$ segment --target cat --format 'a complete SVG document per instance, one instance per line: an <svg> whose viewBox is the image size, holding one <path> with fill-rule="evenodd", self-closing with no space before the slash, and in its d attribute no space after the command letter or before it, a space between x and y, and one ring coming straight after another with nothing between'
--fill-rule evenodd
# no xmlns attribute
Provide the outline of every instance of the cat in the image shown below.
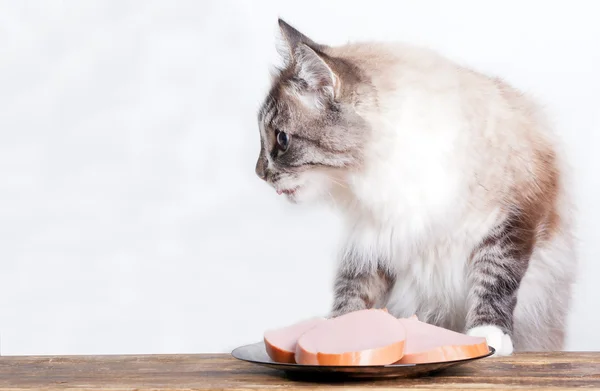
<svg viewBox="0 0 600 391"><path fill-rule="evenodd" d="M335 47L315 42L279 18L283 66L276 68L268 93L257 114L261 146L255 169L257 175L294 203L326 202L341 213L346 230L333 285L331 317L366 308L384 308L397 317L416 315L420 320L469 335L485 337L498 355L509 355L516 351L564 350L565 328L577 263L572 230L573 212L566 179L566 166L551 126L537 103L499 78L490 77L456 63L432 50L397 42L353 42Z"/></svg>

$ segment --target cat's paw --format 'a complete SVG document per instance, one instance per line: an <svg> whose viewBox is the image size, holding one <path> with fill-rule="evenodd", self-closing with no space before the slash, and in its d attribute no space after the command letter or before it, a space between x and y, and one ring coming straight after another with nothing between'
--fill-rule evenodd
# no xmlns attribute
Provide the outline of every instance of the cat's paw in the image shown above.
<svg viewBox="0 0 600 391"><path fill-rule="evenodd" d="M495 349L495 356L507 356L513 354L513 346L511 337L496 326L489 325L485 326L478 326L471 329L467 332L467 335L486 338L487 344Z"/></svg>

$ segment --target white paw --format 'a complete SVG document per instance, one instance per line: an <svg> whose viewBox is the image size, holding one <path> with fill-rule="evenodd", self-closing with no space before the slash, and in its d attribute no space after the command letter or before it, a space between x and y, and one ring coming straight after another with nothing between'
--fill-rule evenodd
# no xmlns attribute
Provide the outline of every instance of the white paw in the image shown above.
<svg viewBox="0 0 600 391"><path fill-rule="evenodd" d="M470 329L467 333L467 335L486 338L487 344L495 349L495 353L494 356L507 356L513 354L513 346L511 338L508 334L504 334L500 328L491 325L489 326L480 326Z"/></svg>

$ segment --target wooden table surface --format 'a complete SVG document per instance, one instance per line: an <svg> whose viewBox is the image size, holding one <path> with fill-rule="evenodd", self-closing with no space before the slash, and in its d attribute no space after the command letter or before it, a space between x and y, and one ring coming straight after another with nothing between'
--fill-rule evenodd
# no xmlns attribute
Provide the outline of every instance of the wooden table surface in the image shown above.
<svg viewBox="0 0 600 391"><path fill-rule="evenodd" d="M465 365L449 369L439 374L424 378L332 383L303 382L290 380L278 371L257 366L236 360L227 355L153 355L131 356L82 356L0 357L0 390L63 389L78 390L203 390L321 390L339 388L372 389L388 390L405 388L430 389L498 389L521 389L525 388L568 389L585 388L600 389L600 353L566 353L520 354L502 358L488 358Z"/></svg>

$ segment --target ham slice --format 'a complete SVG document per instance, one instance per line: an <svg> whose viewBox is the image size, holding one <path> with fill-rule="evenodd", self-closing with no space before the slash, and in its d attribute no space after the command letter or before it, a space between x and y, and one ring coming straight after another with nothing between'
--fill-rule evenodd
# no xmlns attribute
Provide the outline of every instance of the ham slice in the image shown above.
<svg viewBox="0 0 600 391"><path fill-rule="evenodd" d="M480 357L490 352L485 338L474 337L459 333L420 321L414 316L407 319L400 319L400 322L404 327L406 331L406 343L403 357L396 364L413 364L450 361Z"/></svg>
<svg viewBox="0 0 600 391"><path fill-rule="evenodd" d="M385 310L371 309L352 312L318 324L304 333L298 340L295 361L300 364L311 365L335 365L346 366L369 365L385 365L394 363L402 358L405 344L406 333L402 324Z"/></svg>
<svg viewBox="0 0 600 391"><path fill-rule="evenodd" d="M297 341L301 335L318 324L326 320L325 318L311 318L297 323L290 326L275 330L269 330L264 333L264 340L267 353L273 361L283 363L295 363L295 356Z"/></svg>

